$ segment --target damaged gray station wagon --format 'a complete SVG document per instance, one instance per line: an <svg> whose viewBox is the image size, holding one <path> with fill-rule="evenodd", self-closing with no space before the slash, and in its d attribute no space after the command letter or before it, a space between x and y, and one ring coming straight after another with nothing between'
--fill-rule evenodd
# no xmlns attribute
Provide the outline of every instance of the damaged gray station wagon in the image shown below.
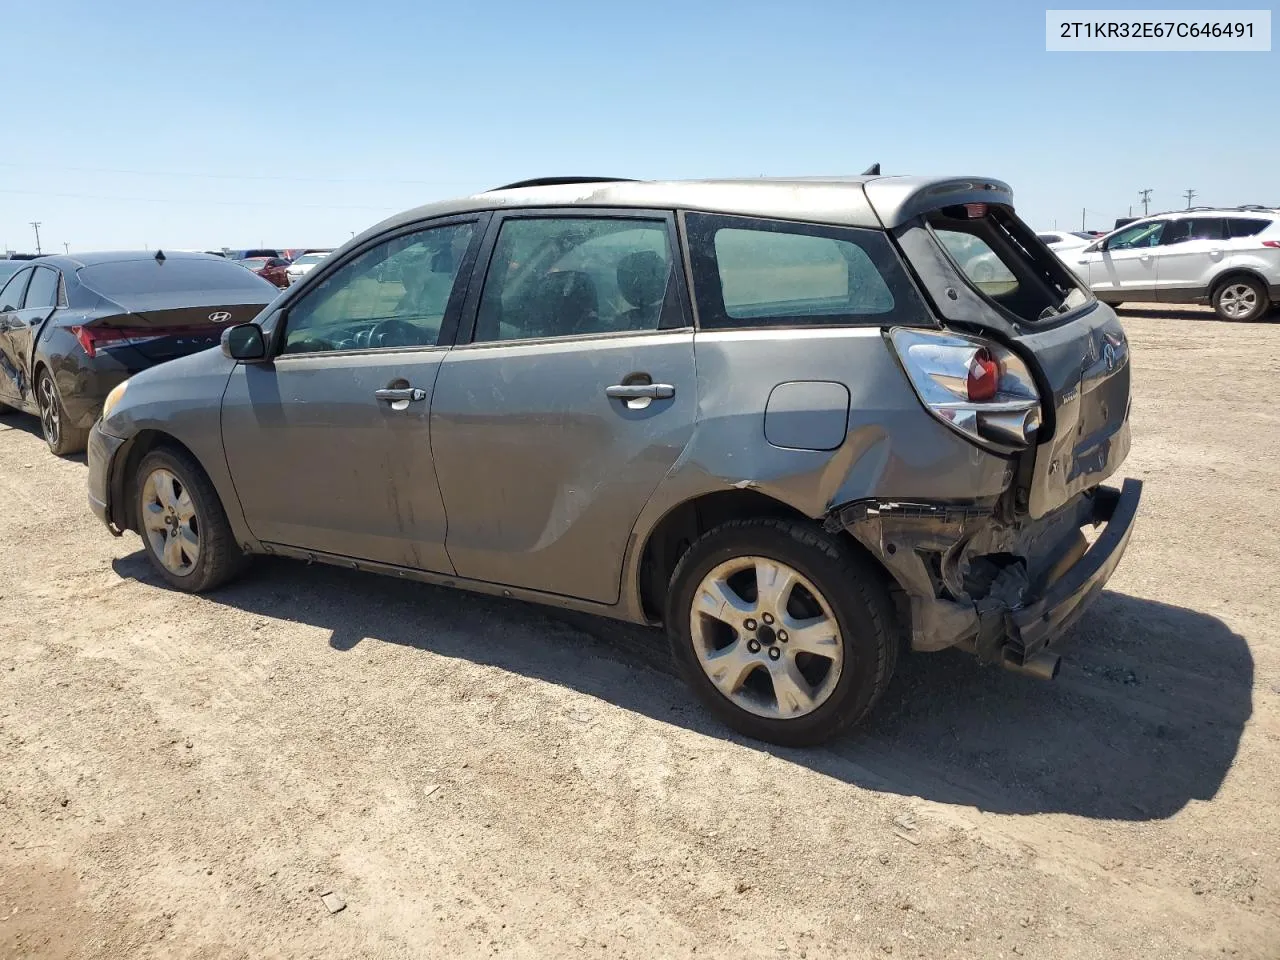
<svg viewBox="0 0 1280 960"><path fill-rule="evenodd" d="M138 531L158 574L178 590L209 591L261 553L330 563L665 626L682 675L719 718L746 735L787 745L817 742L865 716L889 684L901 646L924 652L957 646L1014 671L1052 677L1059 662L1049 647L1099 592L1124 553L1142 485L1103 486L1129 451L1130 366L1126 337L1112 309L1096 300L1014 214L1009 187L988 178L874 177L665 183L576 178L530 181L404 213L355 238L214 348L137 374L111 393L89 443L90 504L113 532ZM961 267L981 255L1004 263L999 281L969 278Z"/></svg>

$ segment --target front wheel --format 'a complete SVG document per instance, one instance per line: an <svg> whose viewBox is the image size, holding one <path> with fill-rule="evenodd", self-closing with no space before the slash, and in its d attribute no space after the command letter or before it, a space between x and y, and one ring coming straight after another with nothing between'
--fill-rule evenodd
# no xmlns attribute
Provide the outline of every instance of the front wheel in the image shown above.
<svg viewBox="0 0 1280 960"><path fill-rule="evenodd" d="M700 699L726 724L747 736L781 745L798 746L819 743L863 719L885 690L897 662L898 638L892 605L877 568L846 544L814 524L773 519L731 521L708 532L690 547L673 573L665 614L674 657L681 673Z"/></svg>
<svg viewBox="0 0 1280 960"><path fill-rule="evenodd" d="M1219 318L1232 321L1245 322L1259 319L1270 307L1268 291L1260 281L1248 277L1232 278L1219 287L1213 295L1212 305Z"/></svg>
<svg viewBox="0 0 1280 960"><path fill-rule="evenodd" d="M194 459L179 450L162 449L146 454L135 473L134 487L138 524L148 558L157 571L172 587L187 592L203 592L221 585L241 571L247 559L238 546L212 482Z"/></svg>

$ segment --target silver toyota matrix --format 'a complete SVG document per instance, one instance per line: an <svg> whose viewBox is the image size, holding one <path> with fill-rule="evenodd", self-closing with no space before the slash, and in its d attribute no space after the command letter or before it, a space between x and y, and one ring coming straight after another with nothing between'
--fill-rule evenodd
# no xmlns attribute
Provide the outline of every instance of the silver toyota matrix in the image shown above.
<svg viewBox="0 0 1280 960"><path fill-rule="evenodd" d="M813 744L864 718L889 684L901 646L928 652L956 646L1010 670L1052 678L1059 664L1050 644L1077 619L1117 567L1130 536L1142 485L1104 486L1129 452L1130 362L1122 325L1014 214L1010 187L988 177L872 177L676 182L567 178L528 181L389 218L326 258L249 322L225 329L220 346L136 374L111 392L89 441L89 503L114 534L136 530L159 576L180 591L212 590L261 553L332 563L666 627L676 663L694 692L726 723L749 736L784 744ZM994 258L1005 268L971 278L962 265Z"/></svg>

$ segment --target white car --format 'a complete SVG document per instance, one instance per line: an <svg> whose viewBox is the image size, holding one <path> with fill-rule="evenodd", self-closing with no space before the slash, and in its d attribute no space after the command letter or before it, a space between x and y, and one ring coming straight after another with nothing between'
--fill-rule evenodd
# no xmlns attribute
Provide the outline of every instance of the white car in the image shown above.
<svg viewBox="0 0 1280 960"><path fill-rule="evenodd" d="M1092 243L1099 238L1089 233L1074 232L1046 231L1037 234L1038 238L1048 246L1050 250L1060 254L1065 251L1080 249Z"/></svg>
<svg viewBox="0 0 1280 960"><path fill-rule="evenodd" d="M290 264L286 271L287 280L290 285L297 282L313 268L329 256L329 252L312 252L300 256Z"/></svg>
<svg viewBox="0 0 1280 960"><path fill-rule="evenodd" d="M1231 209L1196 210L1155 215L1132 222L1071 254L1059 254L1100 299L1115 306L1124 302L1209 303L1223 320L1246 321L1261 319L1280 298L1280 209L1243 207Z"/></svg>

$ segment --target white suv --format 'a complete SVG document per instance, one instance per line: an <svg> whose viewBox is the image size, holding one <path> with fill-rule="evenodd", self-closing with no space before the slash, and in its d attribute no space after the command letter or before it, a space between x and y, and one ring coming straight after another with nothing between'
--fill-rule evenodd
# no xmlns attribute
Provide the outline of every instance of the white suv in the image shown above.
<svg viewBox="0 0 1280 960"><path fill-rule="evenodd" d="M1201 209L1155 215L1127 224L1078 252L1071 252L1062 258L1085 280L1099 299L1114 305L1124 302L1209 303L1223 320L1252 321L1265 317L1273 303L1280 302L1280 209L1244 207L1233 209Z"/></svg>

